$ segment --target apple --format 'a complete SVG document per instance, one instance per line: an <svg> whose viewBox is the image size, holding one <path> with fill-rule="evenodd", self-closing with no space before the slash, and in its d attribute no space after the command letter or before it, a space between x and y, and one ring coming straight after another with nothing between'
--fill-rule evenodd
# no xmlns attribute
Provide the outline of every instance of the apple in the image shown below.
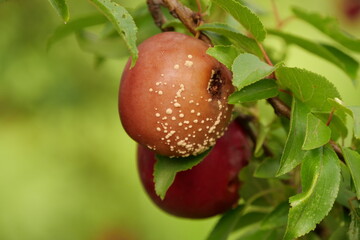
<svg viewBox="0 0 360 240"><path fill-rule="evenodd" d="M178 32L164 32L151 37L138 46L139 56L135 66L131 69L131 58L127 64L122 75L119 92L119 111L122 124L129 136L137 142L161 155L176 157L183 157L200 154L215 144L216 140L223 135L229 123L232 110L232 105L227 104L227 98L234 90L232 83L232 74L225 66L212 57L206 54L209 45L198 39Z"/></svg>
<svg viewBox="0 0 360 240"><path fill-rule="evenodd" d="M137 154L138 169L141 181L146 191L154 203L166 212L180 217L193 218L207 218L224 212L230 209L236 205L239 197L239 190L240 184L238 176L239 171L247 164L251 156L251 147L248 139L242 127L237 123L233 122L229 126L228 130L217 142L210 153L203 160L203 161L191 169L177 174L173 183L168 190L163 201L156 195L154 186L153 175L154 165L156 161L154 152L145 147L138 145L138 156Z"/></svg>

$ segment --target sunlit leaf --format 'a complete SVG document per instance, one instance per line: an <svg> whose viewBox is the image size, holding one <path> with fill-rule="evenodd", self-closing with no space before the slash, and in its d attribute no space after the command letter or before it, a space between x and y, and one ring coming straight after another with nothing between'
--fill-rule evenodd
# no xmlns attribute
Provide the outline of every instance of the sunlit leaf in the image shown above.
<svg viewBox="0 0 360 240"><path fill-rule="evenodd" d="M257 56L247 53L243 53L238 56L234 61L232 68L233 76L233 85L237 87L239 90L264 78L269 75L276 70L278 66L271 66L260 60Z"/></svg>
<svg viewBox="0 0 360 240"><path fill-rule="evenodd" d="M233 16L238 22L244 26L244 28L252 34L256 40L260 41L264 40L266 36L266 32L262 23L256 14L252 12L249 8L243 5L239 2L234 0L211 0L225 10L227 12Z"/></svg>
<svg viewBox="0 0 360 240"><path fill-rule="evenodd" d="M284 240L290 240L301 236L315 229L316 225L328 214L332 207L337 196L340 182L340 169L338 157L332 149L326 146L309 151L304 157L301 170L302 193L301 193L290 198L290 203L291 207L289 213L287 228L284 238Z"/></svg>
<svg viewBox="0 0 360 240"><path fill-rule="evenodd" d="M259 81L245 87L240 90L235 92L229 96L228 101L231 104L241 103L255 101L263 99L265 99L277 96L279 92L278 90L278 86L273 79L264 79Z"/></svg>
<svg viewBox="0 0 360 240"><path fill-rule="evenodd" d="M360 154L357 152L348 148L344 148L342 149L344 157L346 163L349 168L354 184L357 196L357 197L360 201Z"/></svg>
<svg viewBox="0 0 360 240"><path fill-rule="evenodd" d="M276 30L268 30L269 34L275 35L282 38L289 44L295 44L308 51L311 53L316 55L332 63L337 67L338 67L342 70L353 80L356 78L359 67L359 63L355 59L338 49L332 46L324 44L320 44L316 42L297 36L280 31Z"/></svg>
<svg viewBox="0 0 360 240"><path fill-rule="evenodd" d="M360 139L360 106L345 106L343 102L339 99L337 98L333 98L335 99L328 99L329 103L336 109L351 116L353 118L354 122L354 134L355 138Z"/></svg>
<svg viewBox="0 0 360 240"><path fill-rule="evenodd" d="M168 189L174 181L175 177L178 172L183 171L190 169L200 163L208 154L212 150L210 149L201 154L195 156L191 156L183 158L170 158L165 156L157 155L156 156L157 161L154 168L154 174L155 190L157 195L163 200Z"/></svg>
<svg viewBox="0 0 360 240"><path fill-rule="evenodd" d="M340 98L339 92L337 90L335 86L324 77L310 71L304 69L284 67L279 67L276 71L276 75L281 84L282 85L290 89L296 97L309 106L310 106L312 110L327 111L331 111L332 108L327 99L330 98Z"/></svg>
<svg viewBox="0 0 360 240"><path fill-rule="evenodd" d="M360 139L360 106L348 106L348 107L352 112L353 113L352 116L354 120L354 136L358 139Z"/></svg>
<svg viewBox="0 0 360 240"><path fill-rule="evenodd" d="M197 30L204 31L208 31L220 34L224 36L230 40L234 45L235 46L245 51L246 52L251 53L259 57L263 57L263 55L256 41L246 36L235 29L226 24L220 23L205 23L198 27Z"/></svg>
<svg viewBox="0 0 360 240"><path fill-rule="evenodd" d="M112 22L115 28L124 40L130 51L132 58L132 66L134 65L138 57L138 51L136 45L136 38L137 28L134 21L132 17L125 8L116 3L109 0L88 0L91 2L108 18L110 22Z"/></svg>
<svg viewBox="0 0 360 240"><path fill-rule="evenodd" d="M222 45L217 45L207 50L207 54L215 58L220 62L224 64L228 69L231 69L231 67L235 58L237 57L239 53L238 52L236 48L230 45L226 46Z"/></svg>
<svg viewBox="0 0 360 240"><path fill-rule="evenodd" d="M312 12L308 12L300 8L296 7L297 8L293 8L293 13L299 18L305 21L313 26L345 47L351 50L355 51L360 52L360 39L358 39L348 33L344 32L340 27L337 20L331 17L324 17L318 13Z"/></svg>
<svg viewBox="0 0 360 240"><path fill-rule="evenodd" d="M303 150L309 150L317 148L324 145L329 142L331 135L331 131L329 127L311 113L309 113L307 117L307 122L305 139L304 143L302 147Z"/></svg>
<svg viewBox="0 0 360 240"><path fill-rule="evenodd" d="M67 4L65 0L49 0L50 3L57 12L59 16L63 19L65 23L69 20L70 16L69 14L69 10Z"/></svg>
<svg viewBox="0 0 360 240"><path fill-rule="evenodd" d="M277 176L282 175L290 171L294 168L299 164L300 164L304 157L307 151L302 150L302 146L305 139L306 128L307 116L310 110L305 104L295 98L293 98L291 117L290 128L289 132L284 149L280 162L280 167L278 171Z"/></svg>

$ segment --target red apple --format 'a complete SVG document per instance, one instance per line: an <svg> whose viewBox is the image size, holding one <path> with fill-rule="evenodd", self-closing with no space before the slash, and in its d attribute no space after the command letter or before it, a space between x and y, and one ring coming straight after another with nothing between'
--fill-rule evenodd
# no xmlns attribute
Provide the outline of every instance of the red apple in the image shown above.
<svg viewBox="0 0 360 240"><path fill-rule="evenodd" d="M142 184L153 202L166 212L180 217L193 218L204 218L213 216L222 213L236 205L239 197L238 192L240 184L238 176L239 171L247 164L251 154L251 148L246 135L240 125L236 123L231 123L224 136L219 139L214 147L207 157L199 164L189 170L178 173L173 183L168 190L163 201L155 193L153 178L153 173L154 165L156 161L154 152L138 144L138 168Z"/></svg>
<svg viewBox="0 0 360 240"><path fill-rule="evenodd" d="M200 154L215 144L216 140L223 135L230 120L233 105L227 105L227 99L234 89L231 82L232 74L225 66L212 57L206 54L209 45L198 39L184 34L173 32L166 32L153 36L145 41L138 47L139 57L135 66L130 68L131 60L127 63L122 76L119 93L119 111L122 124L129 136L142 145L146 146L161 155L180 157Z"/></svg>

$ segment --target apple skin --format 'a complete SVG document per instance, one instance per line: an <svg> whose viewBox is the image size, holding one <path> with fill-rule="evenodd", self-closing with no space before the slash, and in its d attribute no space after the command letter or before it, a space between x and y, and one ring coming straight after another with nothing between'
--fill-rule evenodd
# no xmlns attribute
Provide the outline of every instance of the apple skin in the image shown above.
<svg viewBox="0 0 360 240"><path fill-rule="evenodd" d="M219 139L214 147L207 157L200 163L191 169L177 174L173 183L168 190L163 201L156 194L153 179L153 172L155 161L155 153L145 147L138 145L138 169L141 181L146 191L154 203L163 210L175 216L189 218L207 218L224 212L230 209L236 205L239 198L238 192L240 185L238 174L241 169L247 164L251 156L251 147L248 139L242 128L235 122L230 124L228 129L223 136Z"/></svg>
<svg viewBox="0 0 360 240"><path fill-rule="evenodd" d="M232 83L232 74L225 66L212 57L206 54L209 45L198 39L181 33L171 32L164 32L151 37L138 46L139 57L134 67L130 69L131 59L127 64L123 72L119 92L119 112L122 125L129 136L137 142L153 150L160 155L176 157L183 157L200 154L215 144L216 140L222 136L229 123L233 106L227 103L227 98L234 90Z"/></svg>

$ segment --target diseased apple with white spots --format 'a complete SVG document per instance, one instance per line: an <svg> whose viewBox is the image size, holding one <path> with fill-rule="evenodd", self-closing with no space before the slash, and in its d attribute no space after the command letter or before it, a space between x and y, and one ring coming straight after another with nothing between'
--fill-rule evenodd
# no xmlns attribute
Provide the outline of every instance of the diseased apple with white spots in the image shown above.
<svg viewBox="0 0 360 240"><path fill-rule="evenodd" d="M167 32L153 36L139 45L139 57L135 66L130 69L130 59L127 64L122 76L119 93L119 113L124 128L131 138L159 154L172 157L183 157L200 154L215 144L216 140L222 136L228 125L231 117L232 105L227 105L227 99L234 89L231 82L232 74L225 66L212 57L206 54L209 45L198 39L177 32Z"/></svg>

